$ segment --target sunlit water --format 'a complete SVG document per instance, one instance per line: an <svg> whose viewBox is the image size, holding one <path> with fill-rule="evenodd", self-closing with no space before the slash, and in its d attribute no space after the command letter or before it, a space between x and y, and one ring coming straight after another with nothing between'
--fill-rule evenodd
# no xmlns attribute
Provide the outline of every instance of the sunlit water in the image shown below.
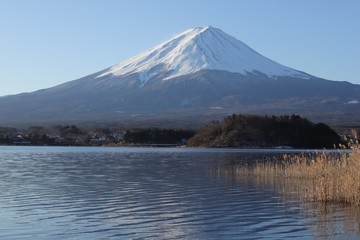
<svg viewBox="0 0 360 240"><path fill-rule="evenodd" d="M306 206L294 200L286 200L272 189L264 188L249 183L245 184L213 173L212 169L224 166L235 165L244 161L252 161L276 152L269 150L236 150L157 148L74 148L52 147L0 147L0 239L263 239L287 239L291 238L306 239L346 239L359 237L359 218L357 210L349 210L336 206Z"/></svg>

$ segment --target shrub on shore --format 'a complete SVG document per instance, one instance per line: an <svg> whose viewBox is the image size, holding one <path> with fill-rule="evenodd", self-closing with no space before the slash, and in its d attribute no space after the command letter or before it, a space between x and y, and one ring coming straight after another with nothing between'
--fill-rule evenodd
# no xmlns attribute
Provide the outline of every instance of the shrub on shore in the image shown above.
<svg viewBox="0 0 360 240"><path fill-rule="evenodd" d="M270 161L249 165L239 166L234 169L236 177L244 179L251 179L257 183L266 184L281 190L285 194L292 192L299 196L301 200L313 202L339 203L360 206L360 151L358 141L354 140L351 144L351 149L337 152L331 151L326 151L310 154L303 154L298 156L292 155L285 155L281 161Z"/></svg>

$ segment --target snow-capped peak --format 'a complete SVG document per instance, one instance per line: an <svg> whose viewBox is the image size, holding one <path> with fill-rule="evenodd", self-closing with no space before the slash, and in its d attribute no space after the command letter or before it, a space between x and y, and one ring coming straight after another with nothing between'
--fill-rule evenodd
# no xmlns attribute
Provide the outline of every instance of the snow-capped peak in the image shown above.
<svg viewBox="0 0 360 240"><path fill-rule="evenodd" d="M307 78L310 76L279 64L261 55L242 42L218 29L210 26L189 29L167 41L145 52L112 67L98 76L101 77L111 74L118 76L138 73L143 86L151 77L160 74L165 74L164 80L173 78L193 73L203 69L220 70L236 73L244 74L256 71L267 75L274 78L278 76L294 76L303 78Z"/></svg>

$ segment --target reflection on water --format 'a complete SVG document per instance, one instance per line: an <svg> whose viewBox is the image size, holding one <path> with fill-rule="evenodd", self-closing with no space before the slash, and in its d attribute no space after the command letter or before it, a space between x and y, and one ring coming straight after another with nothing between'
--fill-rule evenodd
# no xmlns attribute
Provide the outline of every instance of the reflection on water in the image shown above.
<svg viewBox="0 0 360 240"><path fill-rule="evenodd" d="M311 227L313 232L317 234L320 237L324 238L328 238L336 236L348 239L352 238L354 239L358 239L360 235L360 216L359 209L354 207L346 206L341 206L332 204L316 203L305 203L304 206L304 215L314 223Z"/></svg>
<svg viewBox="0 0 360 240"><path fill-rule="evenodd" d="M304 193L307 186L311 180L294 178L275 177L272 175L263 175L241 174L237 166L220 166L210 170L210 174L219 178L227 179L227 181L234 182L242 186L250 186L256 189L266 189L275 192L280 198L284 205L294 208L299 207L299 215L303 216L306 221L307 228L310 229L312 238L323 239L359 239L360 235L360 209L357 207L330 203L314 202L307 201L305 197L298 193Z"/></svg>
<svg viewBox="0 0 360 240"><path fill-rule="evenodd" d="M263 158L269 155L269 150L234 150L166 148L162 149L142 148L86 148L0 147L0 239L176 239L274 239L332 237L339 239L358 236L358 212L339 208L325 214L320 210L324 207L307 206L294 199L286 200L269 186L252 181L243 181L234 175L223 176L212 169L228 168L242 162Z"/></svg>

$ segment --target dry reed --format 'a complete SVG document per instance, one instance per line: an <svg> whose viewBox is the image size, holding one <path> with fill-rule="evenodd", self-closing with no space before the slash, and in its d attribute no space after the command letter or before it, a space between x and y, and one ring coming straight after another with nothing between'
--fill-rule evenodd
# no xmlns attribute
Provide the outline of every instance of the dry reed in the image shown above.
<svg viewBox="0 0 360 240"><path fill-rule="evenodd" d="M257 163L253 165L248 165L236 167L235 174L238 178L249 179L260 185L266 185L277 188L285 194L291 192L302 200L313 202L339 203L360 206L360 155L359 144L357 140L353 140L351 144L351 151L326 151L310 154L303 154L299 156L289 155L283 157L282 161L268 161L264 163ZM356 131L354 134L356 139Z"/></svg>

